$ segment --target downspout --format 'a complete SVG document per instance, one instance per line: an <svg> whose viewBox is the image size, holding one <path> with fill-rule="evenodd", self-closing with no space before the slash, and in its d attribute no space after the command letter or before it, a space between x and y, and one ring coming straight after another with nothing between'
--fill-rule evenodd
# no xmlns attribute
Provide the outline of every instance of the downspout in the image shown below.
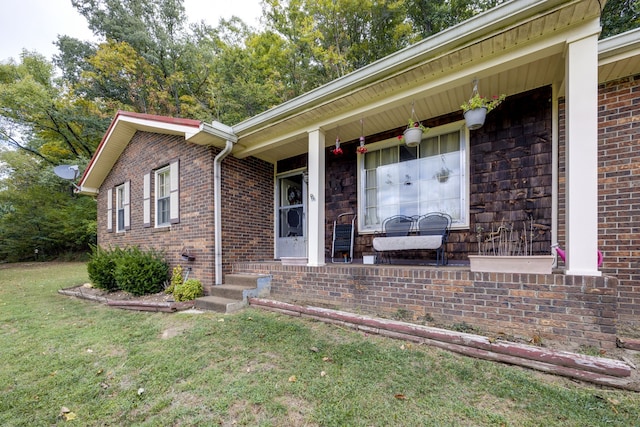
<svg viewBox="0 0 640 427"><path fill-rule="evenodd" d="M222 234L221 193L221 166L222 160L230 154L233 148L234 143L230 140L226 140L226 146L214 159L214 245L214 256L215 278L215 285L221 285L223 280L222 269L223 262L222 255Z"/></svg>

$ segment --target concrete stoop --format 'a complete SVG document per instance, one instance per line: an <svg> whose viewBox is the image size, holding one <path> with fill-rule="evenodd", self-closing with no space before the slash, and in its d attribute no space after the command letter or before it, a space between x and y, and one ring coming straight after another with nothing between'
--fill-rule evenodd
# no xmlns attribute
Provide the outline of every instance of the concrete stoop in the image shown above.
<svg viewBox="0 0 640 427"><path fill-rule="evenodd" d="M271 276L267 275L245 274L229 274L225 276L225 284L204 287L205 296L195 300L195 308L205 310L229 314L245 308L248 304L248 298L262 298L270 296L271 282Z"/></svg>

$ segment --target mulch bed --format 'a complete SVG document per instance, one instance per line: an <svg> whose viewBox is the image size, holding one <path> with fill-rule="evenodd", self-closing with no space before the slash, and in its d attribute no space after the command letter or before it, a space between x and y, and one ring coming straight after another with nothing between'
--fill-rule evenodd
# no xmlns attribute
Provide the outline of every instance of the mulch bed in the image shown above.
<svg viewBox="0 0 640 427"><path fill-rule="evenodd" d="M136 296L124 291L109 292L93 287L89 284L82 285L58 290L60 294L99 302L117 308L141 311L172 312L186 310L194 307L194 301L176 302L171 294L167 294L163 292L148 295Z"/></svg>

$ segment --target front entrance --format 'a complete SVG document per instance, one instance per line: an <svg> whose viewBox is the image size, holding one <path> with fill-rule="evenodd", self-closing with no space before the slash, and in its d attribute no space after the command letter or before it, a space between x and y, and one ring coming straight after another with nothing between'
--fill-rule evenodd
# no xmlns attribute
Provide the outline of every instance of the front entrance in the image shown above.
<svg viewBox="0 0 640 427"><path fill-rule="evenodd" d="M277 237L276 242L276 258L289 257L307 257L306 201L307 195L307 191L302 172L298 172L294 174L284 175L277 178L277 186L276 190L277 198L276 233Z"/></svg>

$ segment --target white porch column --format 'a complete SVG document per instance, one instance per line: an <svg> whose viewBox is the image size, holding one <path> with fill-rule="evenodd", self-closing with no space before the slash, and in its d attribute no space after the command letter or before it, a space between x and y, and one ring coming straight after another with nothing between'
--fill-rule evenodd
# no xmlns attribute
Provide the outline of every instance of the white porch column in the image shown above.
<svg viewBox="0 0 640 427"><path fill-rule="evenodd" d="M325 133L319 129L317 129L309 132L308 147L308 203L307 207L308 217L308 266L321 266L325 265Z"/></svg>
<svg viewBox="0 0 640 427"><path fill-rule="evenodd" d="M567 47L566 62L566 210L566 217L566 274L600 276L597 265L598 219L598 155L597 113L598 103L598 70L597 33L569 43Z"/></svg>

